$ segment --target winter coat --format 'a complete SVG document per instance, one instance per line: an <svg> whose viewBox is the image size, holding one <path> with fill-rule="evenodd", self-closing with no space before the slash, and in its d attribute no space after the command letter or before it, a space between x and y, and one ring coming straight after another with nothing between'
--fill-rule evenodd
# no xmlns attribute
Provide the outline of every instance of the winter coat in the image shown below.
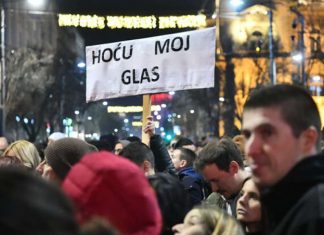
<svg viewBox="0 0 324 235"><path fill-rule="evenodd" d="M185 189L189 194L191 199L192 204L195 205L199 204L204 198L204 184L202 176L196 172L193 168L194 167L187 167L185 168L180 170L178 173L179 178Z"/></svg>
<svg viewBox="0 0 324 235"><path fill-rule="evenodd" d="M84 223L94 217L99 217L105 219L117 229L121 235L159 235L161 230L162 220L157 199L154 192L140 168L132 162L127 159L116 156L111 153L103 151L86 155L76 164L71 169L63 183L62 187L66 194L71 198L75 205L79 222Z"/></svg>
<svg viewBox="0 0 324 235"><path fill-rule="evenodd" d="M165 172L170 174L176 176L176 171L173 164L167 149L163 140L160 135L153 135L150 139L150 147L154 155L155 168L156 172Z"/></svg>
<svg viewBox="0 0 324 235"><path fill-rule="evenodd" d="M301 161L279 182L274 186L262 192L262 202L267 214L268 218L267 234L280 235L317 235L324 233L324 157L323 153L318 155L309 157Z"/></svg>

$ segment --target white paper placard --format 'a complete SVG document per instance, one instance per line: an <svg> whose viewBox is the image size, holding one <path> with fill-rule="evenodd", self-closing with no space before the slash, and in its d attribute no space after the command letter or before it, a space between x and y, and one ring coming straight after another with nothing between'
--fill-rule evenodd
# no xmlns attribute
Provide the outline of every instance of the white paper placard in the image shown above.
<svg viewBox="0 0 324 235"><path fill-rule="evenodd" d="M110 98L162 92L213 87L214 83L215 51L215 27L211 28L185 32L135 40L124 41L115 43L104 44L86 47L87 81L86 97L87 101L92 101Z"/></svg>

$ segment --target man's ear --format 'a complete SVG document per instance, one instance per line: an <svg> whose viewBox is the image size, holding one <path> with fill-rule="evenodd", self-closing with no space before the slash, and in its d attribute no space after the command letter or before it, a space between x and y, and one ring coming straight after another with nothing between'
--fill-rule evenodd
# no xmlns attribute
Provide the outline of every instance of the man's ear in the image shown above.
<svg viewBox="0 0 324 235"><path fill-rule="evenodd" d="M239 164L235 161L231 161L229 167L229 173L233 175L237 173L238 172L240 168Z"/></svg>
<svg viewBox="0 0 324 235"><path fill-rule="evenodd" d="M315 127L312 126L303 131L302 136L303 139L302 140L303 151L304 153L309 155L311 154L315 154L316 152L317 147L317 143L319 136L319 134Z"/></svg>
<svg viewBox="0 0 324 235"><path fill-rule="evenodd" d="M143 168L144 172L145 173L149 172L151 169L151 164L148 160L144 160L143 164Z"/></svg>
<svg viewBox="0 0 324 235"><path fill-rule="evenodd" d="M48 164L44 164L43 166L42 177L43 178L52 182L58 182L59 184L63 182L62 181L55 172L52 167L51 168Z"/></svg>
<svg viewBox="0 0 324 235"><path fill-rule="evenodd" d="M187 166L187 160L180 160L180 168L183 168Z"/></svg>

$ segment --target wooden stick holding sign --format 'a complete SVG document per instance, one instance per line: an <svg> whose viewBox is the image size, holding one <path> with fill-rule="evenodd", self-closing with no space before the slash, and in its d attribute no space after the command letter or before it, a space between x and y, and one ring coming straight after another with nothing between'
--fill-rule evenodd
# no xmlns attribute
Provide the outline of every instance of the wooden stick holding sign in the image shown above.
<svg viewBox="0 0 324 235"><path fill-rule="evenodd" d="M150 136L144 132L144 129L146 125L147 120L146 118L151 115L151 96L150 94L146 94L144 95L143 96L143 104L142 121L142 142L147 145L149 146L150 138Z"/></svg>

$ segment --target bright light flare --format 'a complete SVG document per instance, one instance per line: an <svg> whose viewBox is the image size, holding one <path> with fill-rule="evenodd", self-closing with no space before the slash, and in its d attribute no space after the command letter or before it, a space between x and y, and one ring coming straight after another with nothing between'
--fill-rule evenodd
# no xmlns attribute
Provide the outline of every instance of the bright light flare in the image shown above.
<svg viewBox="0 0 324 235"><path fill-rule="evenodd" d="M302 62L303 60L303 55L300 53L298 53L294 55L293 54L292 59L296 62Z"/></svg>
<svg viewBox="0 0 324 235"><path fill-rule="evenodd" d="M239 7L243 5L244 3L244 1L242 0L231 0L230 2L233 7Z"/></svg>
<svg viewBox="0 0 324 235"><path fill-rule="evenodd" d="M27 0L28 4L33 7L37 8L41 7L45 4L45 0Z"/></svg>

